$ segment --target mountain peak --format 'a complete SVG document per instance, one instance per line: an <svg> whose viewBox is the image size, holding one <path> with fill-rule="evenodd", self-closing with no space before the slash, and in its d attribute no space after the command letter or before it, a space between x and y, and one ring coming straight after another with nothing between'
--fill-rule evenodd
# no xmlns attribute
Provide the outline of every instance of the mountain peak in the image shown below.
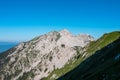
<svg viewBox="0 0 120 80"><path fill-rule="evenodd" d="M68 35L72 36L72 34L66 29L64 29L60 31L60 34L64 35Z"/></svg>
<svg viewBox="0 0 120 80"><path fill-rule="evenodd" d="M59 32L70 32L66 29L64 29Z"/></svg>
<svg viewBox="0 0 120 80"><path fill-rule="evenodd" d="M68 30L65 29L58 32L59 31L53 31L48 33L44 35L39 36L35 38L30 41L23 43L20 44L14 48L4 53L6 54L2 56L4 56L7 58L1 58L0 61L0 65L4 65L4 70L3 67L0 67L0 73L5 73L2 75L0 75L0 80L6 80L6 77L10 76L14 76L9 79L10 80L27 80L26 75L29 79L30 78L33 80L39 80L43 78L48 76L51 72L57 69L60 69L66 65L70 60L74 60L75 56L77 56L77 52L76 47L77 47L80 49L85 46L91 41L88 36L75 36L71 34ZM32 74L35 76L33 77L29 76L28 74ZM11 74L8 75L6 71L6 70ZM19 70L19 74L18 72ZM9 66L11 67L8 67ZM18 75L15 75L16 74Z"/></svg>

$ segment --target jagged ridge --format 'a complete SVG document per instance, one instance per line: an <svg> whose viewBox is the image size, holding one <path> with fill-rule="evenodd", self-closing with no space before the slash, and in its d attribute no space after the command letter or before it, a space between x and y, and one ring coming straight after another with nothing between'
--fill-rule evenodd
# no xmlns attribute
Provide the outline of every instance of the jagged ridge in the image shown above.
<svg viewBox="0 0 120 80"><path fill-rule="evenodd" d="M0 80L27 80L25 79L34 80L38 80L48 76L53 70L59 69L64 67L64 65L70 61L74 60L75 56L77 55L77 51L76 48L80 48L80 49L85 46L91 41L93 41L93 38L89 35L79 35L75 36L71 34L71 33L66 30L63 30L59 32L55 31L49 33L35 38L33 40L26 42L24 42L13 48L5 52L0 55L0 74Z"/></svg>

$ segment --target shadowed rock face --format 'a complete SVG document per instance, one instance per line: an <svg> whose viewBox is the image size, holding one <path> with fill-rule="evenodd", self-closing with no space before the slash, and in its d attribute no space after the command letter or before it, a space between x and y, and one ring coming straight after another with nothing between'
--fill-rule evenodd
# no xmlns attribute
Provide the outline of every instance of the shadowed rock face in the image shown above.
<svg viewBox="0 0 120 80"><path fill-rule="evenodd" d="M69 63L69 60L74 60L74 58L77 54L77 51L73 48L77 46L83 48L81 47L85 47L91 41L93 41L93 38L89 35L79 35L75 36L70 33L70 32L66 30L63 30L59 32L56 31L50 32L47 34L37 37L30 41L26 42L24 42L13 48L5 52L0 55L0 80L20 80L27 80L25 79L34 80L38 80L43 78L44 77L48 76L53 70L62 68L67 63Z"/></svg>

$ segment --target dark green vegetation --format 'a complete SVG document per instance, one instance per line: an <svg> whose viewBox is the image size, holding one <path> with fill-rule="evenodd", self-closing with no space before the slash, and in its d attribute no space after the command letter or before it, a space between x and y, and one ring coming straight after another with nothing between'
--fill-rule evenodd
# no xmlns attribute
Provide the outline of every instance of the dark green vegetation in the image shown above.
<svg viewBox="0 0 120 80"><path fill-rule="evenodd" d="M94 53L95 53L95 51L99 50L104 47L116 40L120 37L120 31L115 31L117 32L106 33L100 38L96 41L91 42L89 46L87 47L87 51L88 55L90 55Z"/></svg>
<svg viewBox="0 0 120 80"><path fill-rule="evenodd" d="M118 30L117 32L113 32L108 34L104 34L103 37L102 37L96 41L95 42L91 42L89 46L85 47L87 48L86 55L83 60L85 61L79 62L79 65L75 68L66 74L60 77L58 80L119 80L120 78L120 33Z"/></svg>
<svg viewBox="0 0 120 80"><path fill-rule="evenodd" d="M82 48L79 46L71 47L76 50L77 55L69 61L64 67L60 69L55 69L55 67L54 68L55 70L48 75L48 77L45 77L41 79L44 80L54 80L58 78L58 80L119 80L120 78L120 63L119 65L120 59L120 31L118 31L114 32L105 34L99 39L95 41L93 41L88 45L86 47ZM1 65L0 68L1 68L0 71L2 73L6 73L2 71L3 68L4 70L6 65L8 62L9 64L10 69L11 69L14 63L15 62L9 63L9 62L10 60L10 58L6 56L12 53L16 50L16 47L15 47L5 52L0 54L0 60L1 58L0 65ZM20 63L22 65L30 67L29 62L33 61L31 57L36 58L37 54L35 53L40 53L36 50L33 50L29 52L33 54L27 54L27 58L21 60ZM31 71L23 73L23 76L20 76L18 80L29 80L35 77L36 74L34 74L35 72L35 70L31 70ZM8 73L5 77L6 80L14 78L14 77L22 72L22 70L17 68L20 66L15 66L15 76L14 74L8 75ZM48 56L43 56L44 58L48 58L50 62L51 60L55 57L49 56L51 55L51 51ZM37 43L37 41L38 37L34 38L32 42L30 42L30 44L35 45L36 41ZM63 48L64 49L66 47L65 44L61 44L61 48ZM35 47L33 46L29 46L29 49L33 49ZM59 39L56 36L56 39L51 39L51 41ZM24 45L29 43L23 43L23 48L26 46ZM49 69L47 68L43 71L45 72ZM16 61L18 57L15 57L15 59ZM41 67L39 67L40 72L41 71ZM61 37L59 36L61 35L57 34L58 37ZM18 54L20 51L22 50L18 50ZM26 51L25 51L26 53L28 52ZM3 62L4 60L4 64Z"/></svg>
<svg viewBox="0 0 120 80"><path fill-rule="evenodd" d="M34 78L35 75L34 74L32 69L30 72L24 73L22 77L18 77L20 78L17 80L30 80L31 78L30 77Z"/></svg>
<svg viewBox="0 0 120 80"><path fill-rule="evenodd" d="M98 52L104 47L116 40L119 39L120 35L120 31L115 31L117 32L107 33L102 36L102 37L97 40L90 43L87 47L83 48L83 50L86 49L86 51L79 52L81 51L77 50L77 54L79 54L75 57L75 61L72 62L71 60L70 63L65 65L62 69L58 69L53 71L49 76L43 79L44 80L55 80L55 79L51 77L54 75L56 75L56 79L57 78L63 75L64 75L69 72L70 73L69 71L73 70L75 68L82 63L83 64L82 62L85 60L87 61L88 59L87 58L93 55ZM81 54L86 54L84 56ZM68 80L70 80L69 77ZM75 80L75 77L74 79L72 80ZM64 80L66 80L65 78ZM76 78L77 79L77 76Z"/></svg>

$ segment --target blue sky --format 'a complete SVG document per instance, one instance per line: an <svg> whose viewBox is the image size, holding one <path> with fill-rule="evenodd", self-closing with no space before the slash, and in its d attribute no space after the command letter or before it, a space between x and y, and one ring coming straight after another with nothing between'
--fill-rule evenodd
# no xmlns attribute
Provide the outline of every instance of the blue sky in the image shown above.
<svg viewBox="0 0 120 80"><path fill-rule="evenodd" d="M89 34L95 37L95 38L99 38L103 33L119 30L120 30L120 0L0 0L0 41L24 41L29 40L36 36L46 33L50 31L57 30L68 29L70 32L74 34L85 33Z"/></svg>

